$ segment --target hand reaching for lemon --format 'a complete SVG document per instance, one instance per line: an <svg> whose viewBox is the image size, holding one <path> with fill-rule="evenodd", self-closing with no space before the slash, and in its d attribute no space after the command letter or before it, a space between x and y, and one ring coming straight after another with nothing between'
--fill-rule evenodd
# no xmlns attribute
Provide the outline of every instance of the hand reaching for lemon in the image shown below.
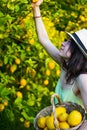
<svg viewBox="0 0 87 130"><path fill-rule="evenodd" d="M32 7L39 6L40 6L43 1L44 0L32 0L32 4L31 2Z"/></svg>

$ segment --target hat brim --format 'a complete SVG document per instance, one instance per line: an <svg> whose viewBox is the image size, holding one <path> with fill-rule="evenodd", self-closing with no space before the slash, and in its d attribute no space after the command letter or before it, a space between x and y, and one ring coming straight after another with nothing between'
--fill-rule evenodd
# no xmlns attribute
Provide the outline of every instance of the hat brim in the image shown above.
<svg viewBox="0 0 87 130"><path fill-rule="evenodd" d="M73 35L66 31L66 32L68 35L68 36L72 38L80 49L84 56L87 58L87 54L81 46Z"/></svg>

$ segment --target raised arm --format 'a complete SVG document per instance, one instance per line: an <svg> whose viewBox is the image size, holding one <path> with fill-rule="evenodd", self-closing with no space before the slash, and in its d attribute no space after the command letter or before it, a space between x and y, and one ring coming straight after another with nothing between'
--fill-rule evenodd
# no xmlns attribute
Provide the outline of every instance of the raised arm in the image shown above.
<svg viewBox="0 0 87 130"><path fill-rule="evenodd" d="M62 62L60 55L59 57L59 52L58 48L55 47L49 39L48 35L45 28L42 20L40 11L40 7L39 7L43 0L40 0L36 3L34 3L32 4L34 16L36 28L37 34L39 41L45 49L50 56L59 64L61 64L61 60Z"/></svg>

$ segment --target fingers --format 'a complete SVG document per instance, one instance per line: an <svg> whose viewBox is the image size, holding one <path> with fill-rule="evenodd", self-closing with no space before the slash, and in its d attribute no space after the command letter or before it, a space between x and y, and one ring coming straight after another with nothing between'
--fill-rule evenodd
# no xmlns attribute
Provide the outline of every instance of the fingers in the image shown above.
<svg viewBox="0 0 87 130"><path fill-rule="evenodd" d="M42 4L41 3L44 1L42 0L38 0L38 1L34 3L34 4L38 6Z"/></svg>

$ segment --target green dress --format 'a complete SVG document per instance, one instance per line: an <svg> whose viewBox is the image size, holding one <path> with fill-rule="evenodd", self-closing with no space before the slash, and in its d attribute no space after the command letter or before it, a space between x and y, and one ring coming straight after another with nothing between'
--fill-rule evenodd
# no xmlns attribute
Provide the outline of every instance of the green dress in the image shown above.
<svg viewBox="0 0 87 130"><path fill-rule="evenodd" d="M82 100L80 98L76 96L75 95L73 92L72 88L74 87L74 83L71 88L69 88L66 90L67 89L63 90L62 89L60 84L60 80L59 78L57 85L55 89L55 93L59 93L58 94L63 102L67 102L70 101L78 104L82 106L83 106ZM59 103L58 102L56 98L55 100L55 104Z"/></svg>

